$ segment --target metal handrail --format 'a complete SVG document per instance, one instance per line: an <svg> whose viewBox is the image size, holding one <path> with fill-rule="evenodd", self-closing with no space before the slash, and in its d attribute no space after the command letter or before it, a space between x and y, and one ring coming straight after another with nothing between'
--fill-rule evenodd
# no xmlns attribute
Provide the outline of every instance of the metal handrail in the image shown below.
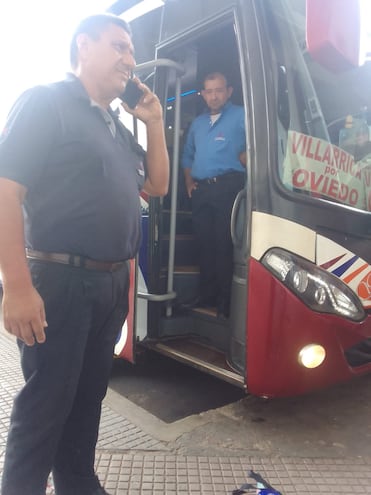
<svg viewBox="0 0 371 495"><path fill-rule="evenodd" d="M174 282L175 249L176 227L176 213L178 186L179 160L180 117L181 97L181 76L185 73L185 69L179 64L169 59L165 59L161 58L148 62L143 63L136 66L135 72L139 74L153 68L162 67L175 70L176 74L174 125L173 160L172 161L173 167L172 172L170 218L169 245L168 273L167 280L167 293L163 294L157 294L138 292L138 297L147 300L157 302L162 302L167 301L166 312L166 316L171 316L172 312L172 307L170 302L177 296L173 289Z"/></svg>
<svg viewBox="0 0 371 495"><path fill-rule="evenodd" d="M171 300L176 298L177 294L173 291L162 294L155 294L151 293L137 292L137 296L141 299L144 299L149 301L158 302L163 302Z"/></svg>
<svg viewBox="0 0 371 495"><path fill-rule="evenodd" d="M177 73L176 81L175 98L174 125L173 154L173 166L171 196L170 221L169 250L168 271L167 290L169 294L173 291L175 257L176 220L176 214L178 186L179 158L179 146L180 124L181 90L181 82L180 77ZM166 316L171 316L172 312L172 308L169 301L166 308Z"/></svg>
<svg viewBox="0 0 371 495"><path fill-rule="evenodd" d="M185 71L184 67L176 62L173 62L175 61L168 59L161 58L154 60L140 64L138 64L135 68L135 73L139 73L144 72L148 69L150 69L158 67L166 67L170 69L174 69L180 76L184 75Z"/></svg>

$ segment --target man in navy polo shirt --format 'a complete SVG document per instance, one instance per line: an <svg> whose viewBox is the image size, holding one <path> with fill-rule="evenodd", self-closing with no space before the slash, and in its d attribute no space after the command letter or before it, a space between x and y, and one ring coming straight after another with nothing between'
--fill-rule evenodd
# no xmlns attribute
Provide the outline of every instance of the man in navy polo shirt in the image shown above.
<svg viewBox="0 0 371 495"><path fill-rule="evenodd" d="M217 306L218 316L222 318L228 318L229 313L233 263L233 249L230 231L230 222L233 203L238 192L245 186L246 143L245 128L245 113L243 107L234 105L228 101L234 89L228 85L226 77L222 73L217 72L205 76L202 94L209 111L199 116L193 121L188 133L182 157L187 192L192 201L192 215L194 232L198 247L200 270L200 296L196 304L200 306Z"/></svg>
<svg viewBox="0 0 371 495"><path fill-rule="evenodd" d="M6 330L17 337L25 383L14 402L7 444L2 482L2 495L44 495L48 476L52 469L57 495L106 495L94 471L94 460L102 400L106 392L116 336L126 317L128 309L128 260L137 254L141 236L139 191L143 188L151 195L163 195L167 193L169 168L162 121L162 109L157 96L136 79L144 94L134 110L126 109L146 124L148 149L146 154L110 109L110 103L123 92L135 64L129 26L117 16L103 15L91 16L80 23L71 42L71 62L73 73L64 81L27 90L14 105L0 140L0 267L3 278L3 317Z"/></svg>

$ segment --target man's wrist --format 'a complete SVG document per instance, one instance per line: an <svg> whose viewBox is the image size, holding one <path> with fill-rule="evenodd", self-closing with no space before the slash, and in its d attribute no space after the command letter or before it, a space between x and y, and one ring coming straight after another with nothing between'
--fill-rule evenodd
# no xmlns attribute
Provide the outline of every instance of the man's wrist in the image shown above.
<svg viewBox="0 0 371 495"><path fill-rule="evenodd" d="M29 271L26 266L23 271L17 270L12 270L6 271L4 270L2 274L2 283L4 291L15 291L24 290L33 287L31 276Z"/></svg>
<svg viewBox="0 0 371 495"><path fill-rule="evenodd" d="M163 120L161 116L157 118L150 118L144 122L146 124L147 128L153 126L153 127L157 127L160 124L162 128L163 124Z"/></svg>

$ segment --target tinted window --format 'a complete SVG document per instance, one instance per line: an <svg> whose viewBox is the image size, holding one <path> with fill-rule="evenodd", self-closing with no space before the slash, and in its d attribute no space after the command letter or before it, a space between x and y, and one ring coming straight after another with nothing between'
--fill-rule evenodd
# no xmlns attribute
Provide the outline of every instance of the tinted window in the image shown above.
<svg viewBox="0 0 371 495"><path fill-rule="evenodd" d="M269 19L269 35L271 35L277 92L279 163L279 175L285 187L299 193L344 204L362 210L371 211L371 63L340 73L334 73L313 61L306 50L305 35L305 10L302 2L294 2L299 8L294 10L290 1L290 7L286 12L283 8L286 2L268 1L271 8Z"/></svg>

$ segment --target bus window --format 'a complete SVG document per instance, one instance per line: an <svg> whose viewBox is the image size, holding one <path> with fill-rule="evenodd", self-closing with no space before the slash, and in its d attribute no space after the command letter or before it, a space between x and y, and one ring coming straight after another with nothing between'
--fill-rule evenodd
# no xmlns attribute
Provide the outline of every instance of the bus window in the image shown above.
<svg viewBox="0 0 371 495"><path fill-rule="evenodd" d="M270 1L271 8L275 15L269 19L269 29L275 41L272 47L276 61L277 95L279 147L279 164L280 178L287 189L317 198L344 204L360 210L370 210L370 202L367 198L371 195L371 145L369 133L371 122L371 64L353 68L341 73L334 73L315 62L306 50L305 33L305 5L296 10L291 9L293 19L282 16L278 2ZM295 26L295 30L289 29L289 25ZM301 48L304 58L300 53Z"/></svg>
<svg viewBox="0 0 371 495"><path fill-rule="evenodd" d="M235 4L235 0L188 0L181 6L182 1L176 0L168 2L164 10L163 21L162 20L163 27L161 35L162 39L170 38L175 35L177 35L192 25L195 26L210 17L210 13L214 13L222 11L231 5ZM221 48L219 44L217 48Z"/></svg>

